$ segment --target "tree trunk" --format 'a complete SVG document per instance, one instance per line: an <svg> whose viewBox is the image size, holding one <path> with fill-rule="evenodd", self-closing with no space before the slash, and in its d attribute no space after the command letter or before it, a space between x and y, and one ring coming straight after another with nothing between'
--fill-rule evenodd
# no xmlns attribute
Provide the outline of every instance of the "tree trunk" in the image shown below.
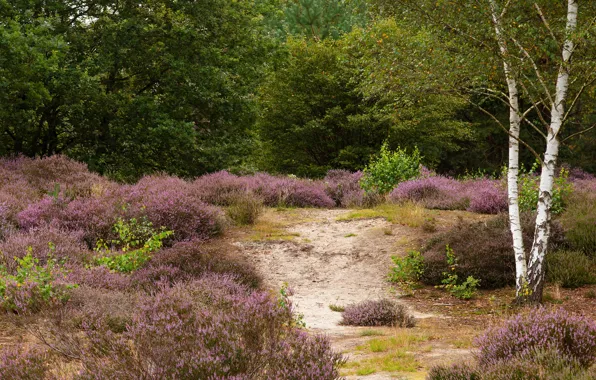
<svg viewBox="0 0 596 380"><path fill-rule="evenodd" d="M546 148L541 175L534 240L529 259L528 283L530 292L529 301L534 303L541 302L544 283L544 262L547 252L550 230L552 196L559 145L558 134L564 121L565 111L564 103L566 99L569 85L569 75L570 61L574 48L572 36L576 29L578 12L577 0L568 0L567 22L566 31L567 36L563 47L562 56L563 60L560 66L556 86L555 100L551 107L551 120L547 135Z"/></svg>
<svg viewBox="0 0 596 380"><path fill-rule="evenodd" d="M490 0L490 7L495 33L503 61L504 72L508 88L508 102L510 107L509 146L509 154L507 175L508 197L508 205L510 228L513 240L513 247L515 259L516 275L516 296L518 299L523 296L527 287L527 259L525 253L520 216L518 183L519 167L519 140L521 121L519 107L519 96L517 84L508 61L508 52L506 43L503 35L500 17L494 0Z"/></svg>

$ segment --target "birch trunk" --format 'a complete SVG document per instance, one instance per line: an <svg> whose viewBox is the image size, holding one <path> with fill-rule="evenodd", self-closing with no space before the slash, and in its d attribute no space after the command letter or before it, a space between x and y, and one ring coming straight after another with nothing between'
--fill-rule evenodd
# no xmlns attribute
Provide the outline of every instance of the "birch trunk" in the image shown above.
<svg viewBox="0 0 596 380"><path fill-rule="evenodd" d="M503 64L504 72L508 88L508 102L510 107L509 128L509 142L507 179L508 193L508 206L510 227L513 240L513 247L515 259L516 275L516 295L518 298L522 296L528 282L527 277L527 260L524 247L521 222L520 218L518 180L519 170L519 143L520 127L521 121L519 107L519 96L517 84L507 58L508 54L507 46L503 34L500 17L494 0L489 0L492 19L498 44L503 60Z"/></svg>
<svg viewBox="0 0 596 380"><path fill-rule="evenodd" d="M539 196L534 240L530 254L528 267L528 283L530 291L529 302L541 302L544 282L544 262L547 251L550 234L550 227L552 196L559 145L558 134L564 121L565 110L564 105L567 95L569 84L569 73L570 61L574 48L574 43L572 37L577 25L578 7L577 0L568 0L566 39L563 47L562 56L563 61L560 66L556 86L555 100L551 107L551 120L547 135L546 148L540 181Z"/></svg>

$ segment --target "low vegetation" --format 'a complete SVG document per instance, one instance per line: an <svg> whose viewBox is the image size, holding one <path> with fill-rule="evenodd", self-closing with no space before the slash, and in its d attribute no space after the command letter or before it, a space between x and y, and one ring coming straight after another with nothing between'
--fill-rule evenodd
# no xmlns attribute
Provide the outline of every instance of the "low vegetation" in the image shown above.
<svg viewBox="0 0 596 380"><path fill-rule="evenodd" d="M411 327L415 326L415 320L404 305L396 303L387 299L370 300L355 304L347 305L342 313L342 320L340 323L344 325L363 326L388 326Z"/></svg>

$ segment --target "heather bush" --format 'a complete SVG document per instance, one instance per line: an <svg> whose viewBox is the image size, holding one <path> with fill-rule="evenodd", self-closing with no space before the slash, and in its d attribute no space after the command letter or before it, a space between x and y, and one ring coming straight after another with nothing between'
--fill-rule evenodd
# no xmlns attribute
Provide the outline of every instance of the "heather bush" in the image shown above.
<svg viewBox="0 0 596 380"><path fill-rule="evenodd" d="M83 234L79 231L75 231L71 232L56 228L47 226L26 231L16 231L7 236L4 241L0 241L0 264L6 268L9 273L13 273L16 268L16 263L14 258L21 258L26 255L29 246L31 248L31 254L43 264L50 258L71 263L84 263L90 255L87 248L82 241Z"/></svg>
<svg viewBox="0 0 596 380"><path fill-rule="evenodd" d="M341 361L341 357L330 350L328 342L320 337L313 337L284 327L291 315L266 293L239 289L237 284L228 289L229 283L225 278L211 277L204 283L193 282L171 287L162 287L159 292L140 301L137 312L122 334L113 333L102 318L87 321L85 330L90 342L89 350L81 349L83 357L83 369L78 377L85 379L117 378L122 379L153 379L174 378L179 379L216 378L266 378L303 379L305 373L319 379L334 379L338 377L337 366Z"/></svg>
<svg viewBox="0 0 596 380"><path fill-rule="evenodd" d="M207 174L200 177L195 180L192 185L196 195L206 202L214 205L225 206L231 205L239 194L243 194L254 191L251 185L251 177L240 177L225 171L221 171L215 173Z"/></svg>
<svg viewBox="0 0 596 380"><path fill-rule="evenodd" d="M147 264L146 272L140 271L132 276L139 284L143 283L142 274L158 270L155 268L173 267L178 270L177 277L167 276L171 283L181 279L199 278L208 273L228 274L233 276L237 282L256 289L261 283L261 278L254 266L241 255L230 250L230 247L225 247L209 246L198 241L176 243L173 247L162 250L156 253Z"/></svg>
<svg viewBox="0 0 596 380"><path fill-rule="evenodd" d="M291 177L276 177L262 173L251 176L254 182L252 186L256 194L262 196L265 205L273 207L306 207L331 208L335 206L335 202L325 193L324 183L317 181L303 180Z"/></svg>
<svg viewBox="0 0 596 380"><path fill-rule="evenodd" d="M479 373L478 369L471 365L467 364L459 364L449 365L442 365L434 366L430 369L427 376L427 380L481 380L482 378Z"/></svg>
<svg viewBox="0 0 596 380"><path fill-rule="evenodd" d="M559 356L575 361L584 368L588 368L596 362L596 323L589 318L573 315L563 309L552 311L542 308L532 310L526 314L519 314L508 320L502 325L491 328L481 337L477 339L478 350L476 354L479 364L483 367L490 366L502 361L506 361L532 354L537 349L547 349L556 352Z"/></svg>
<svg viewBox="0 0 596 380"><path fill-rule="evenodd" d="M262 200L251 193L246 193L242 194L238 194L234 197L231 197L230 204L226 209L226 212L229 218L237 225L250 225L255 223L258 217L263 212L263 204Z"/></svg>
<svg viewBox="0 0 596 380"><path fill-rule="evenodd" d="M394 151L390 151L386 143L382 145L379 155L373 158L364 170L360 183L362 188L367 192L375 192L381 194L387 194L400 182L406 181L420 176L421 158L420 153L416 147L412 153L409 153L404 149L399 148Z"/></svg>
<svg viewBox="0 0 596 380"><path fill-rule="evenodd" d="M596 284L596 261L582 252L565 250L548 253L546 257L546 274L548 282L558 283L565 288L575 288L591 284Z"/></svg>
<svg viewBox="0 0 596 380"><path fill-rule="evenodd" d="M362 172L358 171L353 173L346 170L337 169L328 171L324 179L326 193L335 203L337 207L358 207L363 205L364 192L359 183L362 177Z"/></svg>
<svg viewBox="0 0 596 380"><path fill-rule="evenodd" d="M189 187L183 185L176 179L172 179L172 187L163 185L163 178L152 178L141 181L130 189L129 199L128 203L137 215L144 215L156 226L163 226L170 230L175 231L174 240L178 241L194 239L208 239L220 233L223 228L222 212L219 208L206 204L193 194Z"/></svg>
<svg viewBox="0 0 596 380"><path fill-rule="evenodd" d="M417 202L430 209L434 209L457 210L455 209L465 210L469 204L469 200L461 188L461 184L454 179L442 176L431 176L403 182L399 184L391 193L389 197L391 201L399 203L410 201Z"/></svg>
<svg viewBox="0 0 596 380"><path fill-rule="evenodd" d="M39 260L31 255L32 249L29 247L29 252L22 258L14 258L17 263L15 274L9 274L4 267L0 267L0 305L5 311L14 312L20 314L37 312L43 308L62 304L68 300L69 296L69 290L77 285L65 283L63 269L52 259L47 259L45 265L39 265Z"/></svg>
<svg viewBox="0 0 596 380"><path fill-rule="evenodd" d="M60 155L53 156L39 159L22 159L17 171L23 175L31 186L41 194L47 194L58 191L58 193L66 197L71 198L82 196L89 196L93 194L99 195L105 190L115 185L103 177L93 173L89 172L86 165Z"/></svg>
<svg viewBox="0 0 596 380"><path fill-rule="evenodd" d="M386 299L379 300L369 300L356 304L352 304L345 307L340 324L344 325L365 326L388 326L411 327L415 326L415 319L410 315L405 306Z"/></svg>
<svg viewBox="0 0 596 380"><path fill-rule="evenodd" d="M131 288L132 277L127 275L109 270L108 268L103 266L95 267L84 267L76 265L74 266L67 266L66 281L70 283L73 283L99 289L124 291Z"/></svg>
<svg viewBox="0 0 596 380"><path fill-rule="evenodd" d="M507 215L503 214L485 222L467 222L461 221L451 229L433 238L422 251L424 260L425 270L421 277L421 281L430 285L441 285L444 272L451 272L450 268L445 259L445 246L449 245L457 254L458 264L454 272L460 278L465 279L471 276L477 279L481 279L481 288L492 289L515 284L515 266L512 247L512 239ZM530 214L522 214L522 223L524 243L528 248L532 244L534 231L534 216ZM551 228L551 237L549 241L549 250L553 250L563 245L564 238L561 226L557 222L553 222Z"/></svg>
<svg viewBox="0 0 596 380"><path fill-rule="evenodd" d="M570 198L566 210L562 215L560 219L565 229L565 235L572 249L581 251L589 255L596 259L596 181L584 181L575 185L575 191Z"/></svg>
<svg viewBox="0 0 596 380"><path fill-rule="evenodd" d="M48 372L48 367L49 357L47 353L43 351L32 349L27 349L17 346L5 346L0 352L0 379L11 380L36 380L45 379Z"/></svg>
<svg viewBox="0 0 596 380"><path fill-rule="evenodd" d="M508 210L508 201L507 192L503 185L499 181L486 179L479 179L465 182L462 184L463 192L469 197L469 204L466 210L473 212L485 214L497 214Z"/></svg>

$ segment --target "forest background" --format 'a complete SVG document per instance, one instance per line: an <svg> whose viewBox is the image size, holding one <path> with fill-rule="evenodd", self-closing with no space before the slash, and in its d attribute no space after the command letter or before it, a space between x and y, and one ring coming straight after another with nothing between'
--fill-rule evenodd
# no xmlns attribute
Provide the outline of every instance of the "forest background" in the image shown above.
<svg viewBox="0 0 596 380"><path fill-rule="evenodd" d="M422 20L399 1L367 0L150 0L141 2L125 0L0 0L0 156L40 157L63 154L88 164L90 169L117 180L129 182L158 171L188 178L224 169L243 174L262 171L320 178L330 169L362 170L385 141L390 148L420 149L424 165L442 174L499 173L507 158L508 136L485 110L507 125L510 107L478 89L506 89L496 43L448 38L453 31ZM596 129L589 129L596 121L596 83L588 84L570 115L562 139L560 161L596 174ZM531 128L523 128L521 138L530 145L542 146L542 136ZM470 16L469 4L448 8L463 18ZM521 161L529 168L535 160L532 153L522 148ZM519 25L540 22L535 14L528 15ZM552 58L545 54L537 64L547 66ZM570 140L564 138L585 130ZM492 48L477 49L479 43ZM538 112L527 117L539 119Z"/></svg>

